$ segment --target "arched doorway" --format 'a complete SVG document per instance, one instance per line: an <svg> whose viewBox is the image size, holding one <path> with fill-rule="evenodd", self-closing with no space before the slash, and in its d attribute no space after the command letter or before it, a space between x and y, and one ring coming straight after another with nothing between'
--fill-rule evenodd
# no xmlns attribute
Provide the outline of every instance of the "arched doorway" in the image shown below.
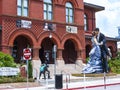
<svg viewBox="0 0 120 90"><path fill-rule="evenodd" d="M48 61L48 64L54 64L53 50L53 47L55 44L51 38L47 37L48 38L43 39L41 45L41 49L39 51L39 57L41 61L41 63L45 63L45 61Z"/></svg>
<svg viewBox="0 0 120 90"><path fill-rule="evenodd" d="M14 40L12 52L12 56L13 56L16 63L20 63L21 61L22 59L23 61L23 56L22 58L23 54L23 49L29 47L27 46L32 47L32 45L30 39L29 39L26 37L21 35L15 38L17 39Z"/></svg>
<svg viewBox="0 0 120 90"><path fill-rule="evenodd" d="M91 46L90 45L86 45L86 58L89 57L89 53L91 49Z"/></svg>
<svg viewBox="0 0 120 90"><path fill-rule="evenodd" d="M75 46L72 40L71 41L70 39L66 41L64 45L64 49L62 53L63 58L65 62L65 64L74 64L76 62L77 56L77 51L75 50Z"/></svg>

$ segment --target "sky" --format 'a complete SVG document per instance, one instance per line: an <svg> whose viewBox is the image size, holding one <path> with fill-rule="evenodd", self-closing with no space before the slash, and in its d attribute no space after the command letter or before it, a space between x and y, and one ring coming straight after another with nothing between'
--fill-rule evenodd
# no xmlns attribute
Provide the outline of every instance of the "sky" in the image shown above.
<svg viewBox="0 0 120 90"><path fill-rule="evenodd" d="M96 27L99 27L101 32L104 34L105 34L105 36L111 37L115 37L119 36L118 33L118 27L120 27L120 0L82 0L85 2L101 6L105 7L105 10L97 12L96 15Z"/></svg>

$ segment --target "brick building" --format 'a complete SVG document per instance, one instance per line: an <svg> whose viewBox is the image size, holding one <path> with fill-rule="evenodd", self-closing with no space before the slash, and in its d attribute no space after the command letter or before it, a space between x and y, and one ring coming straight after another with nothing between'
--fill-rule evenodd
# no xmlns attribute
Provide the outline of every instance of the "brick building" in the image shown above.
<svg viewBox="0 0 120 90"><path fill-rule="evenodd" d="M0 51L10 54L14 57L16 63L20 63L22 59L23 53L23 49L29 46L32 50L32 60L33 68L35 72L39 72L39 70L40 64L45 62L46 56L48 56L49 62L51 66L51 72L53 71L52 69L52 65L54 65L53 50L54 45L58 46L57 47L57 56L56 54L57 67L58 71L62 71L63 67L72 72L72 66L76 68L76 72L81 70L86 57L87 57L89 52L91 48L91 32L95 27L95 13L99 11L104 10L104 7L99 6L87 3L84 3L83 0L8 0L0 0L0 28L1 26L0 35ZM108 46L111 50L113 56L115 56L117 51L117 39L107 37L107 42Z"/></svg>

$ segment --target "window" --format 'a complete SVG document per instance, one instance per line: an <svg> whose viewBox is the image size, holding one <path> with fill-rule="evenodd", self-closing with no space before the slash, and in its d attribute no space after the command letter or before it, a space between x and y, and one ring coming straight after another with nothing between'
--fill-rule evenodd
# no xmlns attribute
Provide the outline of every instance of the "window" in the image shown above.
<svg viewBox="0 0 120 90"><path fill-rule="evenodd" d="M44 0L44 19L48 20L52 20L53 16L52 7L52 1L50 0Z"/></svg>
<svg viewBox="0 0 120 90"><path fill-rule="evenodd" d="M74 22L73 19L73 13L74 15L73 11L73 7L71 3L69 2L67 2L66 5L66 22L69 23L73 23Z"/></svg>
<svg viewBox="0 0 120 90"><path fill-rule="evenodd" d="M17 0L17 15L22 16L28 16L28 0Z"/></svg>
<svg viewBox="0 0 120 90"><path fill-rule="evenodd" d="M84 30L87 31L88 29L88 25L87 16L88 15L84 14Z"/></svg>

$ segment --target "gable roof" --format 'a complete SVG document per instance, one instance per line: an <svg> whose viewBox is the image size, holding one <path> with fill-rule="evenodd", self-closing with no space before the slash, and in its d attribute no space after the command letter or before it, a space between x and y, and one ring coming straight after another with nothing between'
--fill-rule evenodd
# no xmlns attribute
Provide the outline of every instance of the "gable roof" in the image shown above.
<svg viewBox="0 0 120 90"><path fill-rule="evenodd" d="M92 8L90 9L95 10L95 12L101 11L106 9L105 8L105 7L97 5L84 2L84 7L87 8Z"/></svg>

